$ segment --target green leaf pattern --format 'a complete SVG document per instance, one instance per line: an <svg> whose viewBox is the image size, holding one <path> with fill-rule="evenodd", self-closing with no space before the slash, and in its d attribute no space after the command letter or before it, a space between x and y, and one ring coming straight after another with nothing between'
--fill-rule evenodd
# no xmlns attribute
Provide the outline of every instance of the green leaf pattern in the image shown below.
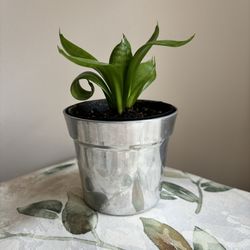
<svg viewBox="0 0 250 250"><path fill-rule="evenodd" d="M46 200L42 201L39 201L23 207L18 207L17 210L20 214L22 214L37 217L48 219L54 219L58 218L57 212L58 213L60 213L62 208L62 204L60 201L54 200Z"/></svg>
<svg viewBox="0 0 250 250"><path fill-rule="evenodd" d="M169 170L165 171L163 175L168 178L183 178L190 179L191 182L195 185L196 185L198 193L198 196L192 192L183 187L180 186L174 183L166 181L162 181L161 184L161 189L160 195L161 199L166 200L175 200L177 196L178 197L189 202L193 202L197 203L197 207L195 211L196 214L200 213L202 207L203 201L203 190L207 192L215 192L213 193L227 191L231 189L231 187L211 181L203 182L202 184L202 179L197 180L199 181L194 181L189 175L181 171L174 170L168 169Z"/></svg>
<svg viewBox="0 0 250 250"><path fill-rule="evenodd" d="M63 210L62 215L62 220L63 224L67 231L68 231L73 234L84 234L91 231L96 227L98 219L97 214L97 213L88 207L82 199L78 196L74 194L69 192L68 195L68 200Z"/></svg>
<svg viewBox="0 0 250 250"><path fill-rule="evenodd" d="M173 228L166 224L161 223L158 221L154 219L140 217L142 218L140 218L143 224L145 234L149 237L152 242L161 250L170 250L174 249L183 250L192 250L192 249L189 244L181 234Z"/></svg>
<svg viewBox="0 0 250 250"><path fill-rule="evenodd" d="M196 226L193 233L193 240L194 250L224 250L226 249L216 238L200 228Z"/></svg>
<svg viewBox="0 0 250 250"><path fill-rule="evenodd" d="M180 186L176 184L169 182L163 181L161 184L163 190L167 190L170 193L180 198L190 202L198 202L199 199L198 196L188 190L187 189Z"/></svg>
<svg viewBox="0 0 250 250"><path fill-rule="evenodd" d="M233 188L230 187L222 184L220 184L215 182L209 181L210 182L205 182L201 184L201 186L203 189L204 190L208 192L222 192L227 191Z"/></svg>
<svg viewBox="0 0 250 250"><path fill-rule="evenodd" d="M92 231L96 241L73 238L83 242L84 243L92 245L96 244L97 245L109 249L119 250L120 248L101 241L95 230L97 226L98 218L97 213L87 206L83 200L78 196L70 192L67 194L68 198L62 213L62 222L66 230L73 234L85 234ZM190 250L192 249L188 241L184 238L182 234L172 227L155 219L151 218L140 217L143 227L144 232L159 250ZM36 202L26 206L17 208L17 210L20 214L51 219L58 218L57 213L60 213L62 208L62 202L55 200L45 200L43 201ZM224 250L226 249L215 237L196 225L193 231L193 250ZM192 201L196 199L194 195L189 191L175 184L165 182L163 187L174 192L177 196L181 198L185 196L185 200ZM67 240L70 238L34 235L27 233L20 233L15 234L6 232L3 237L0 234L0 239L6 239L12 237L28 237L43 240ZM134 181L134 187L136 195L134 199L139 195L140 196L142 191L138 181ZM169 199L176 198L168 193L168 191L164 191L166 197L172 197ZM210 186L215 184L206 182L201 186L206 187ZM138 204L134 204L135 207L142 208L140 202Z"/></svg>
<svg viewBox="0 0 250 250"><path fill-rule="evenodd" d="M153 243L161 250L193 250L189 244L183 236L177 231L172 227L166 224L164 224L154 219L150 218L146 218L140 217L143 224L144 232ZM216 238L200 228L196 226L193 232L193 249L196 250L227 250Z"/></svg>

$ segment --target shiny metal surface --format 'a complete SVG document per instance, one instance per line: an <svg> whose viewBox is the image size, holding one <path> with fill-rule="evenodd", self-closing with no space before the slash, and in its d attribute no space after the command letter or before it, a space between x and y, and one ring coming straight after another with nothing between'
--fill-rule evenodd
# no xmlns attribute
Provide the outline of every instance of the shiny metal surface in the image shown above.
<svg viewBox="0 0 250 250"><path fill-rule="evenodd" d="M130 215L142 212L154 206L159 201L159 187L162 168L164 164L168 140L173 130L177 112L167 116L153 119L134 121L101 121L87 120L74 117L68 114L65 110L64 113L69 132L74 141L82 183L84 199L91 207L100 212L113 215Z"/></svg>

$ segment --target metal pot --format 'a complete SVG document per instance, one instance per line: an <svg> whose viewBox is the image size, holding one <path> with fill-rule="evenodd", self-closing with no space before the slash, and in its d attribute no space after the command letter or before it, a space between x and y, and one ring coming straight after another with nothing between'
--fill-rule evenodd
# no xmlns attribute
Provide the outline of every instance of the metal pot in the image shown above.
<svg viewBox="0 0 250 250"><path fill-rule="evenodd" d="M159 199L159 190L162 167L165 165L167 145L169 137L172 134L177 113L176 108L169 104L158 102L152 102L167 105L172 108L170 114L162 114L155 118L150 119L123 121L106 121L83 119L71 114L80 107L88 109L92 104L104 104L106 100L97 100L80 103L69 107L64 110L64 114L70 135L74 140L83 191L83 198L88 205L99 212L112 215L130 215L142 212L155 206Z"/></svg>

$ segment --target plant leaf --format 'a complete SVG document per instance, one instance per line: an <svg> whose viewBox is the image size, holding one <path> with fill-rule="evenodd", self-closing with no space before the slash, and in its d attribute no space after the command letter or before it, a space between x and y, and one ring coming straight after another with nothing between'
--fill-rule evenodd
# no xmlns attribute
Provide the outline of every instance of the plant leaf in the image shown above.
<svg viewBox="0 0 250 250"><path fill-rule="evenodd" d="M137 212L142 211L144 208L144 198L142 189L139 181L138 178L136 178L133 183L132 196L132 203L136 211Z"/></svg>
<svg viewBox="0 0 250 250"><path fill-rule="evenodd" d="M110 65L106 63L100 62L96 60L87 58L83 58L78 56L73 56L64 52L59 46L58 49L59 53L63 55L66 58L72 62L81 66L97 69L103 67L109 67Z"/></svg>
<svg viewBox="0 0 250 250"><path fill-rule="evenodd" d="M26 206L17 208L17 211L21 214L37 217L49 219L54 219L58 218L57 212L58 213L60 213L62 208L62 204L60 201L54 200L43 200L45 201L36 202Z"/></svg>
<svg viewBox="0 0 250 250"><path fill-rule="evenodd" d="M78 196L70 192L66 195L68 195L68 200L63 210L62 215L62 220L63 224L67 231L68 231L73 234L84 234L91 231L92 230L96 227L98 219L97 214L97 213L87 206L83 200Z"/></svg>
<svg viewBox="0 0 250 250"><path fill-rule="evenodd" d="M123 95L124 101L125 103L127 100L128 96L130 96L131 89L133 85L135 74L136 71L142 60L145 56L152 46L153 45L149 45L149 46L142 47L138 49L130 61L128 68L126 81L124 87L124 91ZM153 33L149 40L147 42L155 41L157 38L159 34L159 28L158 23Z"/></svg>
<svg viewBox="0 0 250 250"><path fill-rule="evenodd" d="M169 40L162 40L150 41L141 47L146 47L156 45L172 47L179 47L184 45L188 43L194 38L195 34L193 35L189 38L186 40L181 41Z"/></svg>
<svg viewBox="0 0 250 250"><path fill-rule="evenodd" d="M186 189L176 184L169 182L164 181L161 183L161 187L169 192L174 195L180 198L190 202L198 202L199 200L198 196Z"/></svg>
<svg viewBox="0 0 250 250"><path fill-rule="evenodd" d="M72 42L65 38L63 34L59 31L60 43L61 41L62 46L67 53L72 56L86 58L86 59L90 59L97 60L96 58L86 51L78 46L72 43Z"/></svg>
<svg viewBox="0 0 250 250"><path fill-rule="evenodd" d="M110 90L109 89L104 81L100 76L93 72L87 71L86 71L77 76L72 83L71 88L71 92L72 96L79 100L84 100L88 99L93 95L94 91L94 87L92 83L92 82L99 86L108 97L109 98L111 98ZM80 83L81 82L79 81L83 79L87 80L91 88L91 91L86 90L81 87Z"/></svg>
<svg viewBox="0 0 250 250"><path fill-rule="evenodd" d="M63 51L59 46L58 49L59 53L63 55L65 57L72 62L76 63L78 65L95 69L103 78L104 79L112 94L112 100L108 99L107 100L110 106L112 107L116 107L118 112L118 113L122 113L123 109L122 94L123 76L122 69L120 65L116 65L110 64L105 63L90 59L80 58L82 57L76 57L69 55Z"/></svg>
<svg viewBox="0 0 250 250"><path fill-rule="evenodd" d="M176 250L174 249L183 250L192 250L189 244L181 234L173 228L168 225L159 222L159 221L149 218L144 218L142 217L140 218L143 224L145 234L149 237L152 242L161 250Z"/></svg>
<svg viewBox="0 0 250 250"><path fill-rule="evenodd" d="M230 187L219 183L218 183L211 181L203 183L202 182L201 186L205 191L210 192L220 192L227 191L233 188Z"/></svg>
<svg viewBox="0 0 250 250"><path fill-rule="evenodd" d="M131 93L128 99L127 104L128 107L132 107L141 93L155 80L156 76L156 71L155 62L153 59L146 62L140 64L137 69L136 72L134 79L134 83L131 90Z"/></svg>
<svg viewBox="0 0 250 250"><path fill-rule="evenodd" d="M220 243L219 243L217 239L205 231L200 228L196 226L193 233L193 242L194 250L226 250L226 248Z"/></svg>
<svg viewBox="0 0 250 250"><path fill-rule="evenodd" d="M112 52L110 56L109 63L112 64L118 64L124 66L122 67L126 67L128 63L132 57L131 46L129 42L125 36L124 34L123 37L123 38L119 44L115 46L115 47Z"/></svg>

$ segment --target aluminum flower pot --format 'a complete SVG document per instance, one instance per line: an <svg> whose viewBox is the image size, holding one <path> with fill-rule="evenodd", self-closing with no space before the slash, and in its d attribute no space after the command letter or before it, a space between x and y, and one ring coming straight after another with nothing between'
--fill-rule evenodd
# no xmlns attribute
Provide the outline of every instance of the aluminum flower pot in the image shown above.
<svg viewBox="0 0 250 250"><path fill-rule="evenodd" d="M99 108L101 113L107 106L105 100L90 101L84 102L69 107L64 110L64 114L70 135L74 141L83 190L83 198L88 205L99 212L112 215L130 215L142 212L151 208L156 205L159 199L159 190L161 174L166 158L167 143L170 135L172 134L177 113L176 107L162 102L146 101L140 101L147 103L160 106L164 109L164 112L152 118L139 120L117 121L94 120L79 118L78 115L80 109L89 111L94 106Z"/></svg>

